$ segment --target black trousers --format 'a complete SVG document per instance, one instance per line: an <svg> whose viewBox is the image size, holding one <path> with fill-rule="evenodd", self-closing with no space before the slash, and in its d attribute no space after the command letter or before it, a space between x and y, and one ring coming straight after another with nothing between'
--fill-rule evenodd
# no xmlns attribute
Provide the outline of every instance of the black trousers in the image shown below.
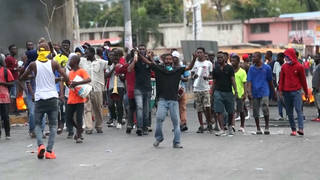
<svg viewBox="0 0 320 180"><path fill-rule="evenodd" d="M77 129L77 133L78 135L82 133L83 129L82 127L83 125L83 121L84 107L84 103L80 103L76 104L68 104L67 111L67 120L68 124L72 125ZM76 122L73 117L75 112L76 114Z"/></svg>
<svg viewBox="0 0 320 180"><path fill-rule="evenodd" d="M11 104L0 104L0 113L1 117L0 126L0 136L1 134L2 124L4 125L5 133L6 136L10 136L10 127L9 112L9 105Z"/></svg>
<svg viewBox="0 0 320 180"><path fill-rule="evenodd" d="M123 97L125 93L125 89L123 88L118 88L118 94L120 98L119 100L113 100L111 97L108 105L110 112L110 114L111 118L118 121L118 123L122 123L123 113L124 113L123 104ZM108 94L111 96L113 89L111 89Z"/></svg>

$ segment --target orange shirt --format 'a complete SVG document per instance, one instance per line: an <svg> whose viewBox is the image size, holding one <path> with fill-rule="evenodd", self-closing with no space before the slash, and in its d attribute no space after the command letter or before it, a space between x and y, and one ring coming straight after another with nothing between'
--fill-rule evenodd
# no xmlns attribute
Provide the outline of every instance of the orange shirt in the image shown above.
<svg viewBox="0 0 320 180"><path fill-rule="evenodd" d="M76 88L77 87L70 89L69 93L68 102L66 103L71 104L75 104L84 103L86 100L86 98L82 98L82 97L78 95ZM78 71L71 70L69 74L69 80L71 81L75 80L74 79L77 75L81 77L84 80L89 78L89 74L83 69L79 68L81 69L76 70Z"/></svg>

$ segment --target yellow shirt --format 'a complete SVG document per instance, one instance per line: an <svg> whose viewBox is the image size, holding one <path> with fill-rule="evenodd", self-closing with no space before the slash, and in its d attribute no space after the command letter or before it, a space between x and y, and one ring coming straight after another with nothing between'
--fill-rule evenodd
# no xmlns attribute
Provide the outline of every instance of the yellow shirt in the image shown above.
<svg viewBox="0 0 320 180"><path fill-rule="evenodd" d="M68 61L68 57L62 54L59 54L55 56L54 59L61 67L65 67Z"/></svg>

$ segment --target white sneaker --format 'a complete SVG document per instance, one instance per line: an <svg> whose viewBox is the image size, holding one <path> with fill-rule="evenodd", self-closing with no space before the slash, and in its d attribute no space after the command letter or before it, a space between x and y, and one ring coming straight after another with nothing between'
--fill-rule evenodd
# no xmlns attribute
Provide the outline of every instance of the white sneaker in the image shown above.
<svg viewBox="0 0 320 180"><path fill-rule="evenodd" d="M228 135L224 132L226 131L221 130L218 132L214 134L217 136L225 136Z"/></svg>
<svg viewBox="0 0 320 180"><path fill-rule="evenodd" d="M245 133L245 129L241 127L240 127L238 131L244 133Z"/></svg>
<svg viewBox="0 0 320 180"><path fill-rule="evenodd" d="M122 127L123 126L119 123L117 123L116 127L117 129L121 129Z"/></svg>
<svg viewBox="0 0 320 180"><path fill-rule="evenodd" d="M235 117L235 121L239 121L241 119L239 115L236 119Z"/></svg>

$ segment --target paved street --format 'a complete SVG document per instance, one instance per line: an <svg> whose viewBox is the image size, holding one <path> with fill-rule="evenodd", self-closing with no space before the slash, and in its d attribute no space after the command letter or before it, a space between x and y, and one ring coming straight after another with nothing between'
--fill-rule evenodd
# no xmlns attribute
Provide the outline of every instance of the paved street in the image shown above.
<svg viewBox="0 0 320 180"><path fill-rule="evenodd" d="M195 134L198 125L194 110L189 104L188 111L189 131L181 136L184 149L173 149L171 126L168 118L165 124L165 140L157 150L152 145L154 140L153 133L146 137L137 137L134 133L130 135L125 134L125 129L120 130L105 127L102 135L94 134L89 136L85 135L84 144L75 144L72 140L66 139L66 133L57 137L54 149L57 155L57 160L37 160L36 155L29 152L36 151L36 141L26 136L27 127L12 127L12 140L8 141L3 138L0 141L0 180L22 179L27 180L47 179L72 180L86 179L129 180L141 179L146 180L179 180L192 179L196 180L215 179L279 179L283 180L304 179L312 180L319 179L320 159L319 153L320 143L320 123L310 121L316 114L314 107L306 107L304 111L306 115L305 131L306 135L302 137L289 137L290 129L286 127L272 127L270 136L260 135L251 135L250 131L254 131L253 120L249 120L246 135L237 134L232 137L216 137L211 134ZM276 107L271 107L271 119L276 117Z"/></svg>

